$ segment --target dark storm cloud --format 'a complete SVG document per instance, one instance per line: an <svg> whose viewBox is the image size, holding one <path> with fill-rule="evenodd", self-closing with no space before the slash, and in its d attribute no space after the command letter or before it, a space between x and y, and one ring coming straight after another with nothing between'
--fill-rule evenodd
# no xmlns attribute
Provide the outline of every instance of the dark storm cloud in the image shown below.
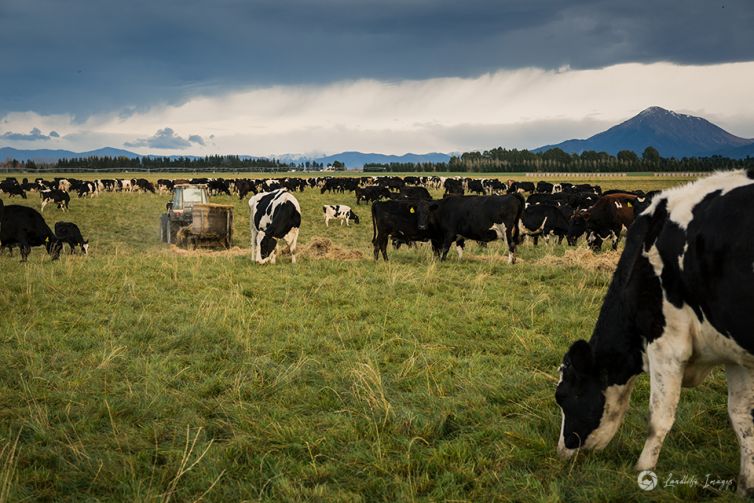
<svg viewBox="0 0 754 503"><path fill-rule="evenodd" d="M48 140L52 137L58 138L60 136L53 130L49 135L45 135L40 129L35 127L28 133L24 133L6 132L0 135L0 139L12 141L41 141Z"/></svg>
<svg viewBox="0 0 754 503"><path fill-rule="evenodd" d="M153 136L146 138L142 138L129 142L125 142L123 146L130 147L148 147L158 149L184 149L190 147L194 143L204 145L204 140L198 135L191 135L188 140L180 136L176 135L172 128L165 128L157 131Z"/></svg>
<svg viewBox="0 0 754 503"><path fill-rule="evenodd" d="M33 110L43 113L74 113L80 120L92 112L111 111L126 117L158 103L178 103L196 94L222 92L248 86L295 83L322 83L342 79L375 78L388 80L470 75L525 66L591 68L626 62L670 61L687 65L754 60L754 7L750 0L659 0L654 2L578 0L464 0L258 0L250 3L238 0L129 0L4 0L0 5L0 46L4 48L0 76L0 112Z"/></svg>

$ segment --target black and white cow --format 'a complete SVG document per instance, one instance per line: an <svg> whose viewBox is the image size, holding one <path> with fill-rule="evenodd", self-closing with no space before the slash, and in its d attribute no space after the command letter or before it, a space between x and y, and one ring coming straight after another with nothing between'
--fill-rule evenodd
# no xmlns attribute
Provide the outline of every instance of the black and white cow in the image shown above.
<svg viewBox="0 0 754 503"><path fill-rule="evenodd" d="M58 240L69 245L71 254L75 253L75 247L78 246L84 255L88 255L88 240L83 239L82 235L78 226L74 223L61 221L54 224L54 232Z"/></svg>
<svg viewBox="0 0 754 503"><path fill-rule="evenodd" d="M524 198L519 193L502 196L461 196L449 197L430 203L432 243L433 250L444 261L451 246L455 241L460 257L460 251L463 247L463 240L467 239L485 243L499 239L505 240L509 253L509 263L515 263L515 249L519 239L519 224L525 205Z"/></svg>
<svg viewBox="0 0 754 503"><path fill-rule="evenodd" d="M359 218L352 210L349 206L341 205L324 205L323 208L324 217L326 226L329 226L329 221L333 219L339 219L341 222L341 227L344 223L348 226L351 219L357 224L359 224Z"/></svg>
<svg viewBox="0 0 754 503"><path fill-rule="evenodd" d="M250 214L251 246L253 259L260 264L268 262L275 264L276 258L276 250L277 239L283 239L287 243L293 264L296 260L295 253L297 240L301 223L301 208L296 198L285 189L279 189L271 192L262 192L255 195L249 200Z"/></svg>
<svg viewBox="0 0 754 503"><path fill-rule="evenodd" d="M740 473L738 488L741 494L754 496L754 309L754 240L741 238L754 230L754 171L736 171L713 175L685 186L668 190L655 197L650 206L638 216L628 233L627 242L605 298L590 341L576 340L565 355L555 397L563 413L558 452L567 458L580 449L602 449L609 443L622 422L636 378L643 371L650 372L649 435L636 465L637 471L655 468L664 440L674 421L682 387L699 385L715 366L725 365L728 384L728 414L740 446Z"/></svg>
<svg viewBox="0 0 754 503"><path fill-rule="evenodd" d="M50 229L41 214L34 209L26 206L12 205L3 207L0 201L0 247L12 249L14 245L20 248L22 262L26 261L32 247L44 246L53 260L58 260L62 245Z"/></svg>
<svg viewBox="0 0 754 503"><path fill-rule="evenodd" d="M70 197L69 192L56 189L51 190L46 190L40 191L41 203L41 207L40 211L43 211L46 205L50 203L57 204L58 208L65 212L69 209Z"/></svg>
<svg viewBox="0 0 754 503"><path fill-rule="evenodd" d="M568 206L557 206L546 204L528 205L523 214L520 225L521 236L532 236L534 246L537 245L540 236L548 240L550 235L555 235L558 239L558 244L562 243L563 238L567 236L569 229L570 219L573 209Z"/></svg>

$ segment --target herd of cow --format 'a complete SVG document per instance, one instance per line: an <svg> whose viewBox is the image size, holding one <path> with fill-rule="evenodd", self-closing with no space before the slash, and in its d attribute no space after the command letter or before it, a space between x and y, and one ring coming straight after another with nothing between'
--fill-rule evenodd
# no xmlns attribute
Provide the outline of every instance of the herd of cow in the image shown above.
<svg viewBox="0 0 754 503"><path fill-rule="evenodd" d="M754 309L754 241L745 237L754 231L754 170L721 173L660 193L604 192L592 185L502 183L498 180L461 179L429 177L335 178L211 181L215 191L237 192L241 198L253 191L249 201L253 257L258 262L275 262L276 239L285 240L293 258L301 220L301 209L293 193L308 187L319 187L322 193L354 191L357 203L372 202L374 256L387 259L386 246L391 237L395 246L427 240L442 259L454 243L460 254L465 240L484 242L500 239L507 241L510 262L521 238L553 235L572 244L583 233L593 248L599 248L602 240L611 236L614 248L622 231L627 229L626 244L601 309L590 341L576 340L563 358L555 398L563 414L558 451L567 458L580 449L601 449L609 443L624 418L636 377L646 370L651 378L649 434L636 467L640 470L654 469L664 440L673 424L682 386L698 386L715 366L725 365L728 382L728 415L740 445L739 493L754 495ZM31 246L43 246L56 259L65 241L86 251L86 244L75 225L59 221L53 233L37 210L23 206L4 206L0 200L0 241L4 247L19 246L24 261ZM324 220L360 221L352 208L343 205L323 206ZM444 198L431 199L428 189L445 189ZM42 189L68 192L75 184ZM0 186L6 194L11 183L6 180Z"/></svg>
<svg viewBox="0 0 754 503"><path fill-rule="evenodd" d="M251 219L252 246L257 262L275 262L275 242L281 238L288 244L293 260L301 217L293 192L318 188L322 194L353 192L357 204L371 203L374 257L387 260L387 245L390 240L396 248L418 242L431 242L433 250L440 259L445 259L452 245L461 257L466 239L483 243L504 239L510 263L514 262L516 245L529 236L536 246L540 237L556 236L559 243L565 238L573 246L584 233L592 249L599 250L604 239L611 238L615 250L622 232L630 226L635 216L650 203L652 195L637 191L602 191L600 187L588 184L502 181L494 178L485 179L456 177L382 176L378 177L330 177L246 179L198 178L187 180L159 179L156 185L144 178L81 180L66 178L20 180L10 177L0 182L0 190L9 196L26 198L28 192L39 192L41 213L48 204L56 204L61 211L68 211L72 193L81 197L94 197L106 192L126 192L169 193L177 181L206 184L211 194L237 194L240 200L253 193L249 201L251 213L259 216L256 204L271 204L264 207L265 216L256 223ZM86 245L77 228L71 237L52 233L42 217L8 206L4 218L21 218L21 223L6 226L0 237L0 244L4 249L21 248L21 260L26 260L30 247L45 244L57 236L74 246ZM326 224L335 217L343 222L358 221L356 214L349 206L333 205L323 207ZM433 200L430 190L443 190L443 198ZM277 194L266 199L259 194ZM49 250L54 257L54 245Z"/></svg>

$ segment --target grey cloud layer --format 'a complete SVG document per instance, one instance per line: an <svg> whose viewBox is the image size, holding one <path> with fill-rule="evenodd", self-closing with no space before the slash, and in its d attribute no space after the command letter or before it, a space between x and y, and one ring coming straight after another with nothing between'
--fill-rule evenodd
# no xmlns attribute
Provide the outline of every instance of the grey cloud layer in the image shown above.
<svg viewBox="0 0 754 503"><path fill-rule="evenodd" d="M236 0L133 0L125 3L120 0L4 0L0 9L0 46L5 47L0 73L0 112L32 110L44 113L72 113L82 119L93 112L114 111L127 115L158 103L178 103L198 93L222 92L246 86L286 83L318 83L357 78L399 79L474 75L502 68L571 66L577 68L599 67L622 62L650 62L662 60L688 64L754 60L754 6L750 0L726 0L723 4L706 0L658 0L654 2L578 0L463 0L257 0L249 3Z"/></svg>
<svg viewBox="0 0 754 503"><path fill-rule="evenodd" d="M51 131L47 136L38 128L34 127L29 133L6 132L0 135L0 139L12 141L41 141L48 140L52 138L58 138L61 136L55 131Z"/></svg>
<svg viewBox="0 0 754 503"><path fill-rule="evenodd" d="M185 149L191 147L193 143L205 145L203 138L198 135L191 135L187 140L176 134L172 128L165 128L157 131L153 136L146 138L142 138L129 142L125 142L124 146L133 148L140 147L147 147L157 149Z"/></svg>

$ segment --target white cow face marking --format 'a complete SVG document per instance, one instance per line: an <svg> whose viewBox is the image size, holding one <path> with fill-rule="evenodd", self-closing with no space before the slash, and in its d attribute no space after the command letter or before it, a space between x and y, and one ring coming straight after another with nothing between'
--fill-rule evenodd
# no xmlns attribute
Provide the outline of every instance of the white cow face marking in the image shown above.
<svg viewBox="0 0 754 503"><path fill-rule="evenodd" d="M558 453L565 458L572 456L578 448L591 449L602 449L611 441L621 424L629 403L630 394L633 384L633 377L625 385L613 385L605 387L603 377L595 366L590 345L584 340L575 342L566 354L561 369L561 376L555 396L562 413L561 433L558 444Z"/></svg>

